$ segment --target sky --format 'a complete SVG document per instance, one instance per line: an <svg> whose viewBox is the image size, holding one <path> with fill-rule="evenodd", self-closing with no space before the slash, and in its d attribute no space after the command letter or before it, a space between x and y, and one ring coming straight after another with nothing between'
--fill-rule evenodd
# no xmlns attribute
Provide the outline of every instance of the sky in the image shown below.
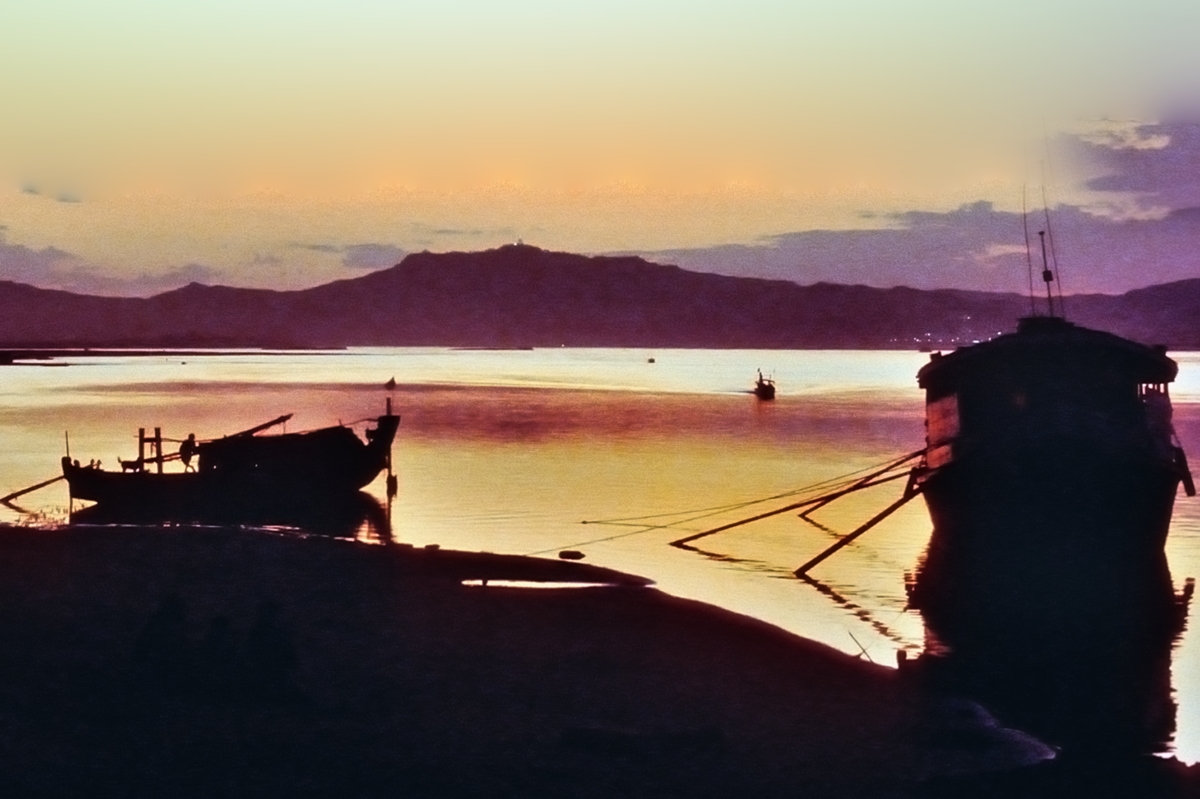
<svg viewBox="0 0 1200 799"><path fill-rule="evenodd" d="M453 0L211 0L204 4L141 0L0 0L0 279L91 293L145 296L192 282L291 289L362 275L416 251L481 250L516 241L580 254L633 253L689 269L791 280L1024 292L1030 263L1041 261L1037 232L1048 228L1064 292L1113 292L1200 275L1200 7L1192 0L1105 4L1068 0L909 0L660 0L577 2Z"/></svg>

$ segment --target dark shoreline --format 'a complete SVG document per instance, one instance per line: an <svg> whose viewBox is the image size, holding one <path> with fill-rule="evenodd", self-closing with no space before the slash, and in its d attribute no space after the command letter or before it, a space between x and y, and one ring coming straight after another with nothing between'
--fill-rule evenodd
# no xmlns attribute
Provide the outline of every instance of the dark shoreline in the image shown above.
<svg viewBox="0 0 1200 799"><path fill-rule="evenodd" d="M1046 750L1027 736L998 726L974 705L930 694L919 682L752 619L657 591L647 580L578 562L353 542L218 528L64 528L52 531L0 526L0 751L0 788L6 796L149 795L208 796L764 796L907 797L1117 795L1200 796L1200 768L1151 757L1116 770L1043 759ZM597 587L527 589L463 584L465 580L601 584Z"/></svg>
<svg viewBox="0 0 1200 799"><path fill-rule="evenodd" d="M918 795L930 778L1027 763L1041 750L1025 736L962 717L884 669L731 612L662 594L640 578L567 561L358 543L223 529L165 528L0 528L0 720L0 786L8 796L144 795L661 796L849 796ZM530 589L463 585L464 579L604 583L603 587ZM966 749L946 742L961 732L972 742Z"/></svg>
<svg viewBox="0 0 1200 799"><path fill-rule="evenodd" d="M72 347L11 347L0 350L0 365L28 365L65 358L176 357L207 357L214 356L313 353L342 353L359 345L319 347L260 345L231 345L227 347L206 347L166 346L159 348L149 345L99 345ZM503 347L481 346L458 346L446 344L427 343L387 346L395 349L431 347L463 352L525 352L537 350L556 350L561 348L550 346L525 346ZM918 351L916 347L895 346L891 347L772 347L754 348L764 351L856 351L865 349L872 351ZM664 347L648 344L624 346L571 346L576 349L689 350L737 350L746 348L740 346L718 347ZM953 348L956 344L947 344L946 348ZM368 348L376 345L361 345Z"/></svg>
<svg viewBox="0 0 1200 799"><path fill-rule="evenodd" d="M38 347L0 349L0 365L14 365L34 361L45 361L71 357L198 357L220 355L258 355L275 352L287 353L302 352L345 351L345 347L324 348L252 346L222 348L212 347L167 347L160 349L143 346L125 348L110 346L93 347L83 346L75 348L66 347L36 348Z"/></svg>

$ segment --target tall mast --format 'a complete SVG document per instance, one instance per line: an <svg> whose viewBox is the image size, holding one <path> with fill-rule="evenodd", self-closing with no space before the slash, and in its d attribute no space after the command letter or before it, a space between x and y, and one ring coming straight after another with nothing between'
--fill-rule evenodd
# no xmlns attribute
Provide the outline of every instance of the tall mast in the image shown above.
<svg viewBox="0 0 1200 799"><path fill-rule="evenodd" d="M1034 291L1033 272L1027 215L1026 204L1026 192L1024 184L1022 190L1022 218L1027 264L1029 288L1030 315L1035 317L1036 313Z"/></svg>
<svg viewBox="0 0 1200 799"><path fill-rule="evenodd" d="M1056 277L1055 282L1057 282L1059 302L1059 312L1065 319L1065 302L1063 296L1061 281L1061 270L1057 257L1046 195L1045 179L1043 176L1043 184L1042 188L1043 202L1046 226L1047 239L1049 246L1049 253Z"/></svg>
<svg viewBox="0 0 1200 799"><path fill-rule="evenodd" d="M1046 231L1042 230L1038 234L1040 238L1043 261L1043 270L1042 277L1046 287L1049 310L1049 314L1052 318L1055 314L1054 309L1054 303L1051 285L1053 281L1053 274L1048 265L1046 245Z"/></svg>

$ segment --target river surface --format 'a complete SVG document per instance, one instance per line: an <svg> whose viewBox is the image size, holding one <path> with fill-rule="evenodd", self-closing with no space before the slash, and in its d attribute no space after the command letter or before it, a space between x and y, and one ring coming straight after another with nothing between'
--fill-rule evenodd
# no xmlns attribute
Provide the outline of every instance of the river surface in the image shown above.
<svg viewBox="0 0 1200 799"><path fill-rule="evenodd" d="M392 509L392 538L417 545L551 556L569 548L585 552L587 562L647 576L668 592L729 608L880 663L893 665L899 651L920 652L925 639L921 617L906 607L905 577L915 569L931 529L924 504L915 500L811 572L816 585L793 578L791 571L900 497L902 481L847 496L813 513L811 524L790 511L698 540L696 552L669 546L671 541L812 497L923 447L923 399L914 375L929 356L915 352L550 349L506 351L399 348L295 353L162 354L132 357L78 357L0 368L0 495L55 476L62 453L111 468L137 455L137 429L159 427L167 439L208 438L248 428L290 411L289 432L363 420L382 414L387 396L403 419L393 455L401 487ZM1187 762L1200 762L1200 634L1186 630L1174 650L1172 671L1177 731L1168 749ZM1179 495L1167 549L1175 585L1200 574L1200 500ZM1172 392L1178 436L1200 464L1200 354L1184 353ZM60 482L15 500L21 511L0 506L0 522L50 526L65 522L69 512L66 485ZM758 368L776 379L780 393L774 402L760 402L748 393ZM384 501L382 477L368 491Z"/></svg>

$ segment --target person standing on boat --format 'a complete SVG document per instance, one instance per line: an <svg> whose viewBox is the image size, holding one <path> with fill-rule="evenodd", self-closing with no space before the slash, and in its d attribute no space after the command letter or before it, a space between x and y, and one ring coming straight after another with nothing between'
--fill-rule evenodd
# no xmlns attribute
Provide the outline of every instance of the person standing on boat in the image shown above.
<svg viewBox="0 0 1200 799"><path fill-rule="evenodd" d="M192 459L197 449L194 433L189 433L188 437L181 445L179 452L180 458L186 471L195 471L191 464Z"/></svg>

